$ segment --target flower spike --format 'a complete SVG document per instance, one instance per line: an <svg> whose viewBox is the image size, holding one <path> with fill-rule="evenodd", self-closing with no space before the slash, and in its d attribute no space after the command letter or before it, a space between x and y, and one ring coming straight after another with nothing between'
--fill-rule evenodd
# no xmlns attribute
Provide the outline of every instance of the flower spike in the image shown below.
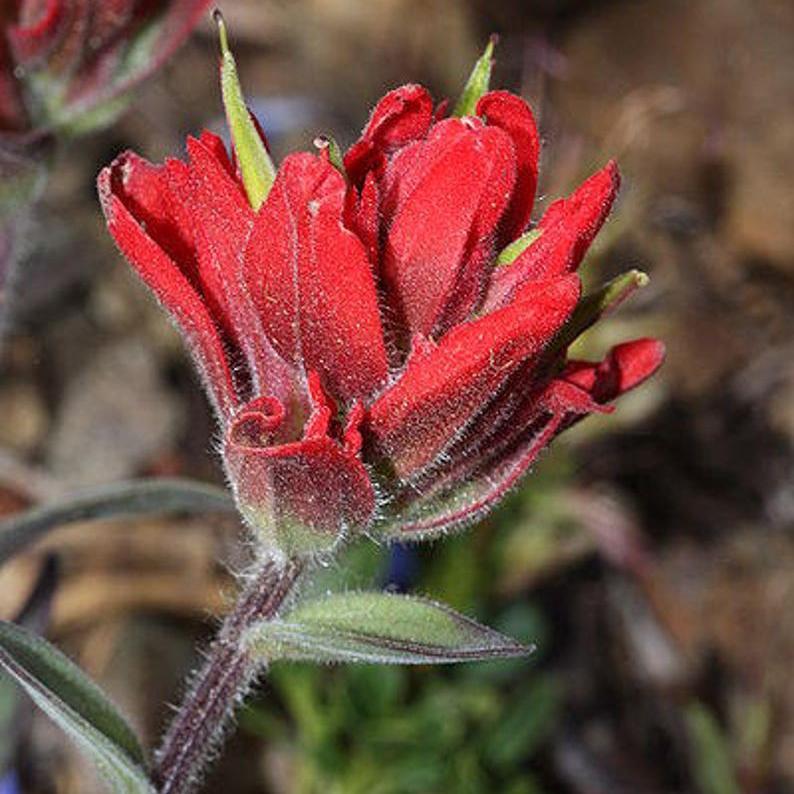
<svg viewBox="0 0 794 794"><path fill-rule="evenodd" d="M317 138L318 151L287 155L275 174L263 140L243 101L222 18L216 16L221 37L223 91L234 151L231 159L220 140L206 132L188 143L188 161L155 166L129 155L114 162L99 179L110 231L133 266L174 316L196 357L221 421L223 461L240 510L259 544L295 559L331 553L342 543L361 533L385 539L431 537L480 518L515 485L554 437L589 414L608 412L612 401L650 376L663 363L663 346L651 339L617 346L601 363L568 361L568 346L648 279L634 270L582 299L577 268L613 204L620 181L616 165L610 162L567 198L551 204L535 229L527 230L536 190L539 140L532 111L520 96L488 88L493 42L476 65L454 117L436 116L429 92L414 84L393 90L378 103L357 142L343 156L332 139Z"/></svg>

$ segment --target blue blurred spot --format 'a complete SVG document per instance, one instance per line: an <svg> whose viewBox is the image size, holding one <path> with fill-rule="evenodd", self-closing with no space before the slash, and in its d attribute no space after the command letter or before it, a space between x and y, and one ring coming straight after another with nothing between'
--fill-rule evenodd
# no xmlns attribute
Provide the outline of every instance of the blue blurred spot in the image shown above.
<svg viewBox="0 0 794 794"><path fill-rule="evenodd" d="M410 590L419 573L419 558L413 546L408 545L394 544L390 550L389 564L386 576L385 587L401 592Z"/></svg>
<svg viewBox="0 0 794 794"><path fill-rule="evenodd" d="M4 776L0 781L0 794L22 794L18 777L15 771L11 771Z"/></svg>
<svg viewBox="0 0 794 794"><path fill-rule="evenodd" d="M315 102L304 96L285 96L255 97L251 103L251 109L262 124L268 136L272 138L277 138L291 132L298 131L311 124L318 115L318 108Z"/></svg>

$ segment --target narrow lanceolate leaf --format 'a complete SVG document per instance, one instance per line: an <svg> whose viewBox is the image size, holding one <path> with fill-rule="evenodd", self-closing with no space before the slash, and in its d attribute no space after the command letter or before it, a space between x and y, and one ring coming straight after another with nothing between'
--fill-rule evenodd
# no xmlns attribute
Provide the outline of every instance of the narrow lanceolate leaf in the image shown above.
<svg viewBox="0 0 794 794"><path fill-rule="evenodd" d="M533 229L523 234L504 248L498 256L496 262L497 267L510 264L516 259L533 243L539 238L542 233L543 229Z"/></svg>
<svg viewBox="0 0 794 794"><path fill-rule="evenodd" d="M635 269L627 272L613 279L595 292L585 296L580 300L569 321L563 328L558 341L554 346L561 348L570 344L580 335L603 316L614 310L632 295L636 290L646 286L650 279L644 272Z"/></svg>
<svg viewBox="0 0 794 794"><path fill-rule="evenodd" d="M71 522L95 520L111 517L172 512L200 513L205 512L236 512L233 500L225 490L209 485L176 478L158 478L149 480L129 481L84 491L53 504L35 508L0 522L0 564L57 527Z"/></svg>
<svg viewBox="0 0 794 794"><path fill-rule="evenodd" d="M324 663L351 662L390 664L438 664L530 655L533 650L443 605L421 598L378 592L353 592L332 595L302 604L277 621L265 622L252 628L249 639L255 650L265 660L311 660Z"/></svg>
<svg viewBox="0 0 794 794"><path fill-rule="evenodd" d="M492 37L483 54L477 61L473 69L453 111L453 115L459 117L470 115L474 115L477 104L480 99L489 89L493 60L493 54L496 37Z"/></svg>
<svg viewBox="0 0 794 794"><path fill-rule="evenodd" d="M251 117L239 81L235 60L229 48L226 28L221 13L217 10L213 16L218 26L222 57L221 66L221 79L222 97L228 124L236 156L239 163L246 194L253 209L258 210L268 194L275 178L275 169L264 142Z"/></svg>
<svg viewBox="0 0 794 794"><path fill-rule="evenodd" d="M22 713L23 694L8 676L0 674L0 778L5 774L15 754L16 749L30 728L28 716ZM57 587L58 579L57 559L50 555L45 561L29 596L14 620L15 623L35 632L43 631L49 619L53 596Z"/></svg>
<svg viewBox="0 0 794 794"><path fill-rule="evenodd" d="M15 680L44 712L69 735L96 764L112 791L122 794L153 794L154 790L146 775L144 753L134 733L103 693L81 670L53 646L40 637L14 624L2 621L0 625L0 668Z"/></svg>

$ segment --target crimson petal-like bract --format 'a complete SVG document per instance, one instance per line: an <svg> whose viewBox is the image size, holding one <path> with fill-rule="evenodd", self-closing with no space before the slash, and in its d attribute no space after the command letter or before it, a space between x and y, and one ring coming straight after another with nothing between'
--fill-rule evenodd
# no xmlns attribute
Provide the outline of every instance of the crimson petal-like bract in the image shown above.
<svg viewBox="0 0 794 794"><path fill-rule="evenodd" d="M502 223L501 235L508 242L519 236L525 229L529 221L533 207L538 177L538 161L540 149L540 141L536 124L531 110L524 100L506 91L491 91L483 96L478 102L476 111L479 116L483 117L488 125L501 128L509 135L514 144L517 170L516 184L505 216Z"/></svg>

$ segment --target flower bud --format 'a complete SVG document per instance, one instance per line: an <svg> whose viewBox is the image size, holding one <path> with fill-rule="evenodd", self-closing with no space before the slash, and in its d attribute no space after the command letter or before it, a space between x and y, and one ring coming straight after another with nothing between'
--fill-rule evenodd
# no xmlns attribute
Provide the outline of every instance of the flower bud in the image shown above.
<svg viewBox="0 0 794 794"><path fill-rule="evenodd" d="M83 132L109 123L124 106L124 98L130 89L160 67L190 34L209 4L209 0L118 0L112 3L101 0L8 0L0 14L0 133L19 132L35 129L54 129L71 133Z"/></svg>

